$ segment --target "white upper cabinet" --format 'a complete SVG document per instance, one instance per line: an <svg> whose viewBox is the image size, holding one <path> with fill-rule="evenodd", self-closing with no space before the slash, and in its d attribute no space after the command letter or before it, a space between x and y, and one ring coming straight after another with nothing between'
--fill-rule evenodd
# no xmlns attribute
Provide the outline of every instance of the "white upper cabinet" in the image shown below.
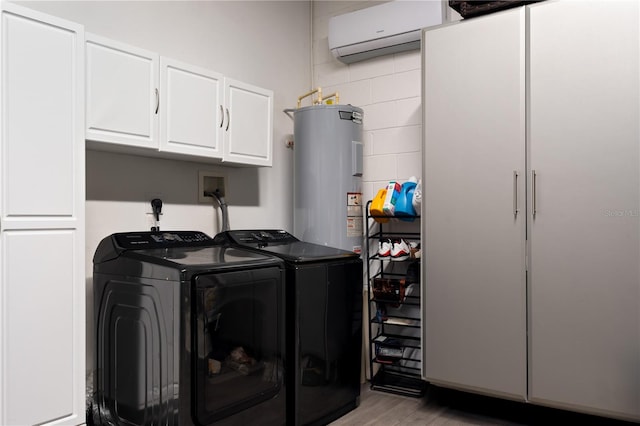
<svg viewBox="0 0 640 426"><path fill-rule="evenodd" d="M272 166L273 91L268 90L227 78L225 82L226 123L224 125L225 132L224 161L260 166Z"/></svg>
<svg viewBox="0 0 640 426"><path fill-rule="evenodd" d="M86 139L90 140L143 148L158 148L158 117L159 97L158 88L159 54L87 33L86 51L87 76L86 111Z"/></svg>
<svg viewBox="0 0 640 426"><path fill-rule="evenodd" d="M86 139L95 142L91 146L98 149L114 150L145 155L222 162L231 165L272 166L273 92L228 78L213 71L178 61L149 51L94 35L87 35L87 104Z"/></svg>
<svg viewBox="0 0 640 426"><path fill-rule="evenodd" d="M77 425L85 422L86 373L85 368L85 262L84 219L85 189L84 98L84 27L80 25L8 3L3 2L0 25L1 55L0 174L1 187L0 196L0 401L0 425Z"/></svg>
<svg viewBox="0 0 640 426"><path fill-rule="evenodd" d="M179 62L169 58L161 57L161 69L162 105L160 111L161 132L160 143L161 151L217 158L222 158L222 136L224 115L223 100L223 85L224 77L217 73L201 68Z"/></svg>

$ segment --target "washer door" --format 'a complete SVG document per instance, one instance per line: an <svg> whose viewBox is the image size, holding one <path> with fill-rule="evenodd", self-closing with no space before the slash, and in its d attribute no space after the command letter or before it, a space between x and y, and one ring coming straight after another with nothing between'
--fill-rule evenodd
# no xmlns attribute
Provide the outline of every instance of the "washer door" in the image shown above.
<svg viewBox="0 0 640 426"><path fill-rule="evenodd" d="M221 421L235 423L260 419L261 424L285 424L285 409L284 392L278 396L284 385L284 310L283 271L276 266L257 269L246 269L231 272L209 273L195 276L192 281L194 313L192 328L193 332L193 359L195 408L194 419L197 424L206 425Z"/></svg>

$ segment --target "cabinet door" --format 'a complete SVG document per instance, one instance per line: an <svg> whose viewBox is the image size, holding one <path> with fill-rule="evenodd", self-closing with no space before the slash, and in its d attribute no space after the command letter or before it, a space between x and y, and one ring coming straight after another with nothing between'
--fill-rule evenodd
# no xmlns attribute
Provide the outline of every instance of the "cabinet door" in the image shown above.
<svg viewBox="0 0 640 426"><path fill-rule="evenodd" d="M103 142L135 147L158 148L158 117L159 95L158 90L159 56L155 53L90 34L88 34L86 46L87 64L86 134L88 140Z"/></svg>
<svg viewBox="0 0 640 426"><path fill-rule="evenodd" d="M160 109L161 132L160 147L162 151L202 156L214 158L222 158L221 142L224 116L222 103L223 91L223 79L222 75L200 68L182 63L162 56L161 61L161 86L163 90L163 97Z"/></svg>
<svg viewBox="0 0 640 426"><path fill-rule="evenodd" d="M273 92L268 90L227 78L225 82L225 102L227 107L225 129L224 161L259 166L272 166L273 110Z"/></svg>
<svg viewBox="0 0 640 426"><path fill-rule="evenodd" d="M84 31L82 26L3 2L1 24L1 77L2 110L1 114L0 197L0 331L0 424L79 424L84 422L85 398L85 348L84 201Z"/></svg>
<svg viewBox="0 0 640 426"><path fill-rule="evenodd" d="M424 170L422 243L425 248L423 308L424 314L424 376L428 381L524 400L526 393L526 307L524 183L525 159L525 8L509 11L425 31L423 45Z"/></svg>
<svg viewBox="0 0 640 426"><path fill-rule="evenodd" d="M623 1L598 2L543 2L530 9L530 166L535 172L535 210L530 218L530 365L529 392L531 401L640 419L640 276L638 262L640 258L639 87L639 3Z"/></svg>

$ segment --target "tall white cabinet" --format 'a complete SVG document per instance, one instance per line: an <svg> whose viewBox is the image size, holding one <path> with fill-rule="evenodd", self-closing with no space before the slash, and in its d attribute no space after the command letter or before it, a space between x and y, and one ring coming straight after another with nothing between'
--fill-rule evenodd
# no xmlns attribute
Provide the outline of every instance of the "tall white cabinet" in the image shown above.
<svg viewBox="0 0 640 426"><path fill-rule="evenodd" d="M607 2L557 2L530 8L529 103L529 163L535 192L530 194L530 279L529 298L530 346L529 395L532 401L568 406L588 407L598 411L640 418L640 86L639 52L640 28L638 2L615 1Z"/></svg>
<svg viewBox="0 0 640 426"><path fill-rule="evenodd" d="M425 72L425 95L423 105L425 117L425 146L423 219L426 223L422 240L426 247L424 312L425 350L424 372L430 381L464 385L474 389L489 389L495 393L523 400L526 394L526 299L525 248L525 90L524 83L525 69L524 8L484 19L479 19L426 32L424 44Z"/></svg>
<svg viewBox="0 0 640 426"><path fill-rule="evenodd" d="M424 378L438 384L547 405L625 419L640 420L640 170L639 3L623 1L548 1L424 31L424 135L423 242L425 246L424 277Z"/></svg>
<svg viewBox="0 0 640 426"><path fill-rule="evenodd" d="M85 378L84 175L84 31L82 26L3 2L0 26L1 49L0 188L0 425L50 424L79 424L84 422Z"/></svg>

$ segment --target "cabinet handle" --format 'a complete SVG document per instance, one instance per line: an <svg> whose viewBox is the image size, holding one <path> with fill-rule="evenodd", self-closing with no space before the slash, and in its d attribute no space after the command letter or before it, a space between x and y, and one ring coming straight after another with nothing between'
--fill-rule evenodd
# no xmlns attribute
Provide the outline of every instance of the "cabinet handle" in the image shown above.
<svg viewBox="0 0 640 426"><path fill-rule="evenodd" d="M228 131L230 123L230 118L229 109L227 108L224 110L226 111L227 123L225 130L226 131Z"/></svg>
<svg viewBox="0 0 640 426"><path fill-rule="evenodd" d="M158 114L159 108L159 101L160 103L159 94L159 90L156 88L155 88L156 104L155 114Z"/></svg>
<svg viewBox="0 0 640 426"><path fill-rule="evenodd" d="M224 123L224 112L223 107L222 105L218 106L220 107L221 121L219 127L222 128Z"/></svg>
<svg viewBox="0 0 640 426"><path fill-rule="evenodd" d="M513 171L513 213L515 218L519 212L518 205L518 189L517 185L518 181L518 175L517 171Z"/></svg>
<svg viewBox="0 0 640 426"><path fill-rule="evenodd" d="M532 170L532 214L534 218L535 218L537 211L536 189L536 179L537 175L535 170Z"/></svg>

